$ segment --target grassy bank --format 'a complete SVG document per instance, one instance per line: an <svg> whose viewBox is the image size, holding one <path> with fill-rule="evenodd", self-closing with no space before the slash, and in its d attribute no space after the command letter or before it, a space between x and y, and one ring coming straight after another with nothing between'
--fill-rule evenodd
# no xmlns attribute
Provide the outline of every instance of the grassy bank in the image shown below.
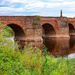
<svg viewBox="0 0 75 75"><path fill-rule="evenodd" d="M12 41L9 41L5 40L3 34L4 36L4 34L0 28L0 75L75 75L75 59L68 59L68 58L66 59L62 57L58 57L57 59L52 56L47 54L46 48L44 46L43 51L44 52L43 54L41 49L40 51L40 49L36 47L32 47L31 45L27 45L23 48L25 49L20 52L20 49L19 51L18 46L16 42L13 48Z"/></svg>

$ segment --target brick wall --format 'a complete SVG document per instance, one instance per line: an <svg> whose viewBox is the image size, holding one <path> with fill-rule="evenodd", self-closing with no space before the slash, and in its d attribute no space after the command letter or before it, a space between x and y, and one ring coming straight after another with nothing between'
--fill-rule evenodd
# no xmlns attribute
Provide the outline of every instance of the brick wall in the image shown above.
<svg viewBox="0 0 75 75"><path fill-rule="evenodd" d="M55 38L56 37L69 37L69 28L68 24L69 22L70 23L74 26L75 29L75 18L68 18L68 23L66 23L65 20L66 22L67 17L41 17L40 15L41 19L42 20L38 21L38 25L34 25L33 22L34 24L35 18L37 16L0 16L0 21L3 21L3 24L10 25L12 24L15 25L19 26L23 31L25 35L23 36L21 36L20 32L17 34L20 34L20 36L15 35L15 38L19 40L42 40L42 26L47 23L51 25L53 26L51 27L53 27L56 34ZM15 28L15 34L17 29L18 28Z"/></svg>

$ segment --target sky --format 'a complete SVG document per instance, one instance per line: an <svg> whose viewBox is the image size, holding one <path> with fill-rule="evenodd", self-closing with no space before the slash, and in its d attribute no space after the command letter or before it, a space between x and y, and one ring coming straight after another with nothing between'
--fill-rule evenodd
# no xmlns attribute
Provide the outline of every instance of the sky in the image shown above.
<svg viewBox="0 0 75 75"><path fill-rule="evenodd" d="M70 17L75 17L75 0L0 0L0 16L35 16L33 15L46 16L56 17L60 16L60 10L62 10L63 16Z"/></svg>

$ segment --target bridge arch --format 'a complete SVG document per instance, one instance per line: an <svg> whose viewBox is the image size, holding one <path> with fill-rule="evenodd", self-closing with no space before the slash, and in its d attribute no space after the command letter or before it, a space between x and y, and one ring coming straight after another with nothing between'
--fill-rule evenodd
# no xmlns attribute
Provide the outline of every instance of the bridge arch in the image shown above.
<svg viewBox="0 0 75 75"><path fill-rule="evenodd" d="M42 25L42 36L45 37L55 37L56 35L56 33L53 26L51 24L47 23L46 23Z"/></svg>
<svg viewBox="0 0 75 75"><path fill-rule="evenodd" d="M12 24L7 24L7 26L9 26L14 32L14 37L21 37L25 36L25 34L22 28L22 27L19 26L19 25L11 23Z"/></svg>
<svg viewBox="0 0 75 75"><path fill-rule="evenodd" d="M69 28L69 35L72 36L70 35L75 35L75 30L73 24L70 23L68 24Z"/></svg>

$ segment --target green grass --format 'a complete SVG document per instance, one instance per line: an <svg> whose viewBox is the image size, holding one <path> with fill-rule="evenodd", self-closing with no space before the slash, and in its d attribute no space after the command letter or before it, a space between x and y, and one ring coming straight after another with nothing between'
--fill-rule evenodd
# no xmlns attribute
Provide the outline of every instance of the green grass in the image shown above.
<svg viewBox="0 0 75 75"><path fill-rule="evenodd" d="M14 36L14 32L9 26L5 26L4 28L3 26L2 32L4 37L13 37Z"/></svg>
<svg viewBox="0 0 75 75"><path fill-rule="evenodd" d="M68 58L66 59L62 57L55 58L51 55L48 55L48 54L45 47L43 47L43 50L40 50L40 49L36 47L32 47L31 45L25 45L24 50L23 49L20 53L20 50L18 49L18 45L19 44L15 43L13 48L13 44L12 41L9 41L5 40L3 34L5 34L1 31L3 30L0 30L0 75L75 75L75 61L74 57L73 59L68 59Z"/></svg>

